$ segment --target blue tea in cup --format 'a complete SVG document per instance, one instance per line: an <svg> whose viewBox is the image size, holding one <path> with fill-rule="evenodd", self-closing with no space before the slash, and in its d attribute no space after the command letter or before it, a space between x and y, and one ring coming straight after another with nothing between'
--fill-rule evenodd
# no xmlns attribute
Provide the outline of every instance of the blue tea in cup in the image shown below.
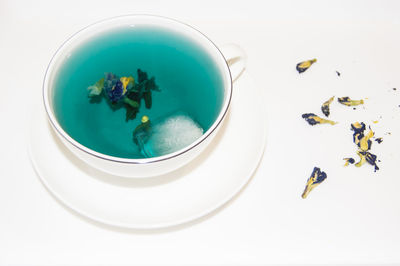
<svg viewBox="0 0 400 266"><path fill-rule="evenodd" d="M156 26L143 25L123 26L99 33L75 48L64 61L54 76L54 112L58 121L67 134L81 144L97 152L111 156L132 159L161 156L182 149L182 144L189 145L199 137L199 128L204 132L208 130L217 118L222 106L224 95L222 75L210 56L201 46L185 36L171 30ZM131 76L138 82L138 69L146 72L149 77L154 77L159 89L152 92L152 105L147 109L143 99L140 103L140 107L135 119L126 120L126 110L122 104L113 105L107 97L89 98L87 87L104 77L105 73L112 73L118 76ZM148 117L157 131L155 136L151 138L151 147L146 153L133 139L133 131L140 125L142 116ZM170 120L169 125L164 125L165 131L158 124L165 123ZM172 135L176 135L176 141L171 143ZM158 142L159 148L153 144Z"/></svg>
<svg viewBox="0 0 400 266"><path fill-rule="evenodd" d="M245 63L243 51L234 45L224 47L225 58L217 47L204 34L185 24L172 19L147 15L129 15L104 20L89 26L76 33L59 48L53 57L46 72L43 85L43 101L50 124L66 147L75 155L93 167L118 176L141 178L164 174L182 166L200 154L211 141L221 127L231 102L232 94L232 83L244 71ZM140 91L145 80L152 84L152 93L144 95ZM127 102L132 109L127 108Z"/></svg>

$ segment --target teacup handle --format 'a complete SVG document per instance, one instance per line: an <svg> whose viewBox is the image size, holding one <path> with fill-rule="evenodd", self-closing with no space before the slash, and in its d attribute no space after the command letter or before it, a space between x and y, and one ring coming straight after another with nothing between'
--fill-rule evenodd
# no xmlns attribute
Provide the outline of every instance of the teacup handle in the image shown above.
<svg viewBox="0 0 400 266"><path fill-rule="evenodd" d="M246 68L247 58L246 54L242 48L235 44L225 44L220 47L220 49L225 58L230 70L232 78L233 83L234 82L239 78Z"/></svg>

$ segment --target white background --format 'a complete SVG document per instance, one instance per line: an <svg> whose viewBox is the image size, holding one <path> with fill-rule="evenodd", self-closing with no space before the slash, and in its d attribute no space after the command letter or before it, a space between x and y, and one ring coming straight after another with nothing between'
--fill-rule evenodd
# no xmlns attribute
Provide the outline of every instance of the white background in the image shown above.
<svg viewBox="0 0 400 266"><path fill-rule="evenodd" d="M186 264L329 263L400 263L400 204L399 143L400 92L391 91L392 87L400 88L400 1L149 1L0 1L0 137L0 264L168 264L175 265ZM83 27L103 18L132 13L146 13L172 17L192 25L207 35L218 45L231 42L239 44L248 54L248 72L267 93L265 102L270 121L267 147L262 163L246 189L223 209L197 222L170 229L154 231L138 231L106 227L76 215L58 203L42 185L32 169L26 150L32 99L39 96L45 69L53 53L66 38ZM384 137L384 143L372 145L381 160L381 171L374 173L371 166L343 168L342 158L355 153L348 124L360 118L370 123L382 115L381 122L373 126L377 134ZM333 95L367 99L366 109L353 110L337 105L332 106L332 118L341 122L336 126L323 125L311 128L299 117L306 112L319 112L320 104ZM304 200L300 197L306 181L314 166L320 166L329 177ZM319 61L301 76L293 68L301 60L315 58ZM342 72L341 78L336 76L335 70Z"/></svg>

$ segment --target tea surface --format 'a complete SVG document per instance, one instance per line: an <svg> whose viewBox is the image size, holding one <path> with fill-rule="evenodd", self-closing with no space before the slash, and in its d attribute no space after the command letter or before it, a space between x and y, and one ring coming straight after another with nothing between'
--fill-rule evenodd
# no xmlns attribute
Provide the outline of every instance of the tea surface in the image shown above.
<svg viewBox="0 0 400 266"><path fill-rule="evenodd" d="M98 152L113 156L127 158L143 158L138 147L133 141L132 131L140 124L140 118L145 114L153 121L161 120L164 116L176 112L185 112L206 131L214 122L220 111L224 97L222 76L211 57L198 45L187 37L160 28L144 26L135 26L116 29L94 37L84 43L74 50L64 62L56 74L54 82L55 89L54 104L54 111L61 126L71 137L83 145ZM161 91L152 93L153 102L151 109L147 109L142 101L139 113L134 120L125 121L125 109L120 106L114 106L102 96L98 101L88 98L87 87L91 85L104 76L104 72L112 72L119 76L133 76L136 80L138 68L148 73L149 77L155 76L155 80Z"/></svg>

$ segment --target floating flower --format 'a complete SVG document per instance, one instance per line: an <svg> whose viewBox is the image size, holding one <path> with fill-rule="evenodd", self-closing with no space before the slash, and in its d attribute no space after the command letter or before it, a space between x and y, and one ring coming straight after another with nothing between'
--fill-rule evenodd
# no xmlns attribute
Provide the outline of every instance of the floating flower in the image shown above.
<svg viewBox="0 0 400 266"><path fill-rule="evenodd" d="M136 118L137 113L139 112L141 99L144 99L145 105L149 110L152 106L152 97L151 93L153 90L160 91L158 85L156 85L154 77L148 78L147 73L139 69L137 70L139 83L135 83L135 79L131 76L127 77L120 77L110 72L105 73L105 76L95 84L88 87L89 93L89 97L93 97L101 95L104 90L103 94L112 104L123 103L126 110L126 121Z"/></svg>
<svg viewBox="0 0 400 266"><path fill-rule="evenodd" d="M317 61L317 59L311 59L313 60L309 60L301 62L296 65L296 70L300 73L298 74L302 73L308 69L311 65Z"/></svg>
<svg viewBox="0 0 400 266"><path fill-rule="evenodd" d="M141 124L138 125L133 132L133 139L136 144L138 144L140 140L141 141L144 143L149 139L151 132L151 122L148 116L144 115L141 119Z"/></svg>
<svg viewBox="0 0 400 266"><path fill-rule="evenodd" d="M333 100L334 100L334 96L330 98L330 99L323 103L323 106L322 104L321 109L324 115L327 117L330 115L330 109L329 107Z"/></svg>
<svg viewBox="0 0 400 266"><path fill-rule="evenodd" d="M328 123L332 125L334 125L338 122L336 122L329 120L321 118L316 115L312 113L305 113L307 114L303 114L302 117L303 118L311 125L321 124Z"/></svg>
<svg viewBox="0 0 400 266"><path fill-rule="evenodd" d="M349 106L355 106L359 105L364 104L364 101L362 100L352 100L348 97L340 97L339 99L338 97L338 102L344 105Z"/></svg>
<svg viewBox="0 0 400 266"><path fill-rule="evenodd" d="M133 139L134 143L138 146L140 150L145 157L153 157L153 156L150 150L149 150L145 147L145 143L148 141L151 136L152 132L152 127L151 122L148 116L144 115L141 120L141 124L138 125L133 132Z"/></svg>
<svg viewBox="0 0 400 266"><path fill-rule="evenodd" d="M117 83L118 79L118 77L112 73L108 73L110 72L106 73L105 72L104 85L104 89L107 91L111 90L113 86Z"/></svg>
<svg viewBox="0 0 400 266"><path fill-rule="evenodd" d="M111 102L114 104L120 101L125 95L128 90L127 89L128 85L134 86L133 85L133 79L132 77L126 78L128 77L123 77L119 79L111 89L107 91L107 95Z"/></svg>
<svg viewBox="0 0 400 266"><path fill-rule="evenodd" d="M134 86L134 79L131 75L130 77L121 77L120 80L122 82L124 90L124 94Z"/></svg>
<svg viewBox="0 0 400 266"><path fill-rule="evenodd" d="M128 88L132 88L134 83L134 81L133 77L122 77L118 80L114 80L118 78L115 75L111 81L111 84L115 83L111 88L110 90L108 86L107 95L108 97L113 104L117 103L118 102L122 99L123 99L126 94L128 90Z"/></svg>
<svg viewBox="0 0 400 266"><path fill-rule="evenodd" d="M314 167L313 171L310 177L307 181L307 183L304 191L301 197L305 199L312 190L326 179L327 177L326 173L321 171L320 168L316 167Z"/></svg>
<svg viewBox="0 0 400 266"><path fill-rule="evenodd" d="M115 104L123 97L126 92L126 89L124 94L124 92L123 85L121 81L117 81L117 83L107 92L108 97L113 104Z"/></svg>
<svg viewBox="0 0 400 266"><path fill-rule="evenodd" d="M87 88L89 91L89 97L92 97L97 96L101 94L104 87L104 78L102 78L93 85L92 85Z"/></svg>

